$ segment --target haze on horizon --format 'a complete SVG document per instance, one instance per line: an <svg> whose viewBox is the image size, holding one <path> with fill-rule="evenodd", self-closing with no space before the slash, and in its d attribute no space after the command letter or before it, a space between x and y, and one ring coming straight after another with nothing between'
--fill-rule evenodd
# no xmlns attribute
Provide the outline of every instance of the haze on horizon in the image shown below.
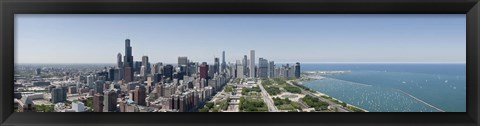
<svg viewBox="0 0 480 126"><path fill-rule="evenodd" d="M284 62L299 62L303 63L324 62L365 62L369 63L382 62L394 63L405 62L466 63L466 18L464 14L453 14L379 15L368 15L364 14L356 15L323 15L319 14L311 15L208 15L167 14L132 15L80 14L71 15L57 14L15 14L15 63L115 63L118 53L125 54L124 41L127 38L131 39L134 61L141 61L142 55L148 55L151 62L177 63L178 56L187 56L191 61L212 63L214 57L221 58L222 51L226 51L226 62L233 62L242 59L244 55L250 56L248 51L255 50L257 60L262 57L279 63Z"/></svg>

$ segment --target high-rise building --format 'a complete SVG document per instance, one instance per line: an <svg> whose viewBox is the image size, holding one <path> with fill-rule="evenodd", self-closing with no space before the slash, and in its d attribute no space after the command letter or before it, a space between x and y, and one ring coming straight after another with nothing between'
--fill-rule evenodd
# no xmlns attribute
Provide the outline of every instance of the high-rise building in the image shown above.
<svg viewBox="0 0 480 126"><path fill-rule="evenodd" d="M248 76L248 65L247 67L248 63L247 55L244 55L243 62L242 61L243 67L243 74Z"/></svg>
<svg viewBox="0 0 480 126"><path fill-rule="evenodd" d="M103 94L99 93L96 93L93 98L93 106L94 112L103 112L103 108L104 106L103 101L104 103L104 98Z"/></svg>
<svg viewBox="0 0 480 126"><path fill-rule="evenodd" d="M214 69L213 70L213 74L218 73L220 73L220 65L219 58L215 57L214 59L214 63L213 67Z"/></svg>
<svg viewBox="0 0 480 126"><path fill-rule="evenodd" d="M269 73L268 69L269 63L268 65L268 60L263 58L259 58L259 62L258 73L258 77L261 78L267 78L268 76L268 71Z"/></svg>
<svg viewBox="0 0 480 126"><path fill-rule="evenodd" d="M182 66L183 65L187 66L188 64L188 58L186 57L178 57L178 62L177 66Z"/></svg>
<svg viewBox="0 0 480 126"><path fill-rule="evenodd" d="M244 69L243 71L244 66L238 59L236 62L236 78L244 78L245 76L244 77L245 73L244 75Z"/></svg>
<svg viewBox="0 0 480 126"><path fill-rule="evenodd" d="M67 90L69 89L66 89L62 86L58 87L56 87L56 88L52 90L51 95L51 102L54 103L65 102L67 99Z"/></svg>
<svg viewBox="0 0 480 126"><path fill-rule="evenodd" d="M295 76L296 78L300 78L300 71L301 73L300 68L300 64L298 61L295 65Z"/></svg>
<svg viewBox="0 0 480 126"><path fill-rule="evenodd" d="M207 63L205 62L204 62L199 66L200 68L200 78L207 79L208 79L208 69L209 67Z"/></svg>
<svg viewBox="0 0 480 126"><path fill-rule="evenodd" d="M133 80L133 68L131 67L124 67L124 79L125 83L132 82Z"/></svg>
<svg viewBox="0 0 480 126"><path fill-rule="evenodd" d="M140 72L144 74L143 76L147 76L145 75L149 74L151 68L150 67L149 59L148 56L143 56L142 59L142 66L146 67L144 68L144 72Z"/></svg>
<svg viewBox="0 0 480 126"><path fill-rule="evenodd" d="M147 71L148 71L146 67L144 66L142 66L140 72L140 76L145 77L147 75Z"/></svg>
<svg viewBox="0 0 480 126"><path fill-rule="evenodd" d="M110 69L109 67L108 74L108 79L106 80L113 81L115 77L115 68L111 67Z"/></svg>
<svg viewBox="0 0 480 126"><path fill-rule="evenodd" d="M275 66L274 61L271 61L270 60L268 69L269 73L269 78L275 78Z"/></svg>
<svg viewBox="0 0 480 126"><path fill-rule="evenodd" d="M141 84L143 85L137 86L135 87L134 96L134 101L138 104L136 105L146 106L146 90L145 85Z"/></svg>
<svg viewBox="0 0 480 126"><path fill-rule="evenodd" d="M130 39L126 39L125 42L125 50L124 63L124 67L133 67L133 62L134 64L133 60L132 51L132 47L130 45Z"/></svg>
<svg viewBox="0 0 480 126"><path fill-rule="evenodd" d="M214 76L215 72L215 66L209 65L208 72L207 78L208 76L208 78L212 78Z"/></svg>
<svg viewBox="0 0 480 126"><path fill-rule="evenodd" d="M117 68L123 68L122 55L123 54L119 53L117 55Z"/></svg>
<svg viewBox="0 0 480 126"><path fill-rule="evenodd" d="M134 72L139 72L141 68L142 64L142 62L140 61L134 61L133 71L134 70L133 72L136 73Z"/></svg>
<svg viewBox="0 0 480 126"><path fill-rule="evenodd" d="M121 80L121 79L122 75L121 77L122 73L121 70L123 70L119 68L115 68L114 71L114 76L113 81L117 81Z"/></svg>
<svg viewBox="0 0 480 126"><path fill-rule="evenodd" d="M161 68L163 67L163 63L162 62L158 62L160 63L157 63L153 65L151 73L153 74L160 73L161 73Z"/></svg>
<svg viewBox="0 0 480 126"><path fill-rule="evenodd" d="M250 50L250 72L249 76L252 78L253 78L257 77L255 75L255 50Z"/></svg>
<svg viewBox="0 0 480 126"><path fill-rule="evenodd" d="M132 47L130 45L130 39L126 39L125 42L125 51L124 62L123 68L124 66L124 79L126 83L133 81L133 65L134 65L132 53Z"/></svg>
<svg viewBox="0 0 480 126"><path fill-rule="evenodd" d="M219 71L224 72L225 72L226 65L225 52L224 50L222 53L222 59L221 70Z"/></svg>
<svg viewBox="0 0 480 126"><path fill-rule="evenodd" d="M114 90L108 90L104 92L104 96L103 105L104 103L103 110L105 112L112 112L116 110L117 102L117 98L118 96L116 91Z"/></svg>
<svg viewBox="0 0 480 126"><path fill-rule="evenodd" d="M87 85L91 88L95 87L94 86L94 80L93 75L88 75L87 78Z"/></svg>
<svg viewBox="0 0 480 126"><path fill-rule="evenodd" d="M164 72L162 72L165 77L166 80L167 78L171 80L173 80L173 65L167 64L169 65L164 66L163 71Z"/></svg>
<svg viewBox="0 0 480 126"><path fill-rule="evenodd" d="M96 81L94 85L94 89L95 93L103 93L103 91L105 87L105 82L99 80L97 81Z"/></svg>

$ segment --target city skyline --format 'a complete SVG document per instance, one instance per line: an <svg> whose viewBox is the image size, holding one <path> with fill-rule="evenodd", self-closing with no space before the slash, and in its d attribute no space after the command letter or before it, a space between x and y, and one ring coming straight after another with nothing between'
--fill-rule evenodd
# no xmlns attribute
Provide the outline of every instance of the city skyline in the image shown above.
<svg viewBox="0 0 480 126"><path fill-rule="evenodd" d="M16 15L15 38L16 49L15 58L16 63L116 63L116 54L126 55L123 49L124 40L130 38L133 51L133 61L141 61L142 56L147 55L152 62L176 63L178 57L185 56L192 61L213 63L214 57L222 58L222 51L225 51L226 62L234 63L245 55L249 55L249 50L255 50L256 55L255 59L264 58L280 63L289 63L300 62L304 63L323 62L343 63L358 62L372 63L379 62L431 62L464 63L466 58L465 35L465 15L343 15L242 15L236 16L214 15L76 15ZM366 23L366 26L353 26L357 23ZM347 26L352 31L344 31ZM380 30L393 29L387 32ZM304 54L320 54L318 55L302 55ZM350 37L344 38L345 33ZM400 37L391 37L396 34ZM368 26L368 30L362 29ZM55 36L59 34L63 36Z"/></svg>

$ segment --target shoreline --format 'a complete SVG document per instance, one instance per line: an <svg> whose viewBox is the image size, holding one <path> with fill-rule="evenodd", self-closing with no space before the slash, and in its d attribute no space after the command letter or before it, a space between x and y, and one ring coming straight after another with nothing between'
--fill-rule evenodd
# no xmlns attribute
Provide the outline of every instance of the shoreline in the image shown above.
<svg viewBox="0 0 480 126"><path fill-rule="evenodd" d="M320 96L324 96L332 98L334 100L336 100L340 102L345 103L346 103L348 107L349 106L362 110L362 111L369 112L368 110L362 108L348 103L335 98L336 97L329 96L328 94L312 89L308 87L306 87L312 91L316 92L312 94L322 97ZM318 77L307 77L307 79L306 80L300 79L301 80L297 79L296 81L297 81L299 85L301 85L305 87L303 83L306 82L314 81L316 80L320 80L324 78L327 78L319 75L315 75ZM317 79L318 78L320 79Z"/></svg>

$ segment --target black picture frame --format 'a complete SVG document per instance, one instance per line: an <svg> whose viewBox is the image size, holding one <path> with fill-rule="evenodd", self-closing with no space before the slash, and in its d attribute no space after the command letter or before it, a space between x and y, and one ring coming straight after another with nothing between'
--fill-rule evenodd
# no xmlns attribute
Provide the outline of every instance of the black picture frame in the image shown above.
<svg viewBox="0 0 480 126"><path fill-rule="evenodd" d="M0 57L0 121L2 125L10 126L25 125L107 125L190 125L195 126L206 125L210 126L216 125L319 125L407 125L464 126L479 126L479 102L478 71L479 51L480 9L479 0L0 0L0 30L1 28ZM13 112L14 48L14 14L466 14L467 70L467 112L459 113L455 112L443 113L318 113L17 113Z"/></svg>

